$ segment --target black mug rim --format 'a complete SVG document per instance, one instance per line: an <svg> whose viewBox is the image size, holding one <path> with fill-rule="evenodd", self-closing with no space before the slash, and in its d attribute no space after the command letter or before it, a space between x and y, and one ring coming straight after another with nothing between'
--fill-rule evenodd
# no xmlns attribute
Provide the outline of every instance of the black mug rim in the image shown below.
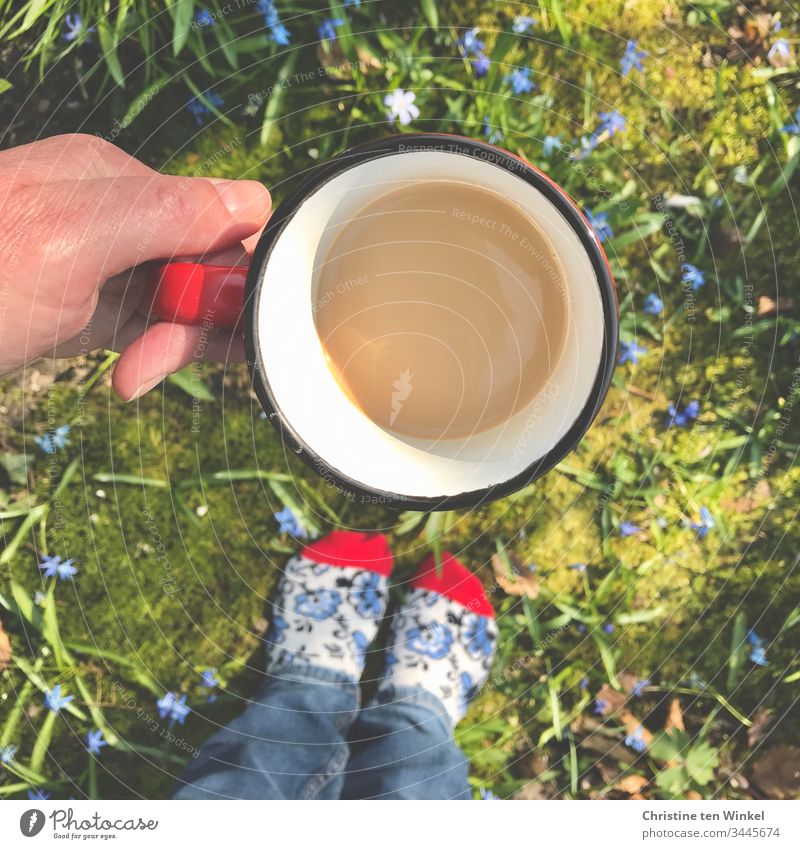
<svg viewBox="0 0 800 849"><path fill-rule="evenodd" d="M615 287L607 260L591 228L573 200L545 174L515 155L482 141L458 135L423 133L405 133L375 140L352 148L315 167L302 183L281 202L271 217L254 250L247 277L244 302L245 350L254 390L269 420L278 432L284 445L318 474L355 501L412 510L431 511L471 508L509 495L530 484L550 470L576 447L593 422L605 398L613 375L618 337L618 311ZM400 154L414 150L454 153L472 157L512 172L539 191L556 206L576 233L590 260L598 282L604 315L603 343L595 381L585 404L568 431L549 451L512 478L490 486L449 496L410 496L369 486L332 467L299 436L277 403L266 375L260 367L256 343L258 335L256 304L261 273L283 231L307 197L338 175L351 168L382 157Z"/></svg>

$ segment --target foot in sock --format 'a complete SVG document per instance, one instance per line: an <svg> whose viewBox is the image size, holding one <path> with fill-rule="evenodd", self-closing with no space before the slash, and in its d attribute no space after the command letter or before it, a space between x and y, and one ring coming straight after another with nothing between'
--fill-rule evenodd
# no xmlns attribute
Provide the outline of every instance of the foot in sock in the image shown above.
<svg viewBox="0 0 800 849"><path fill-rule="evenodd" d="M266 669L274 673L294 663L306 663L333 669L358 680L363 670L366 650L374 638L386 609L388 594L387 584L394 563L386 539L381 535L336 530L326 537L307 546L287 563L273 603L270 627L266 636L270 657Z"/></svg>
<svg viewBox="0 0 800 849"><path fill-rule="evenodd" d="M457 723L466 712L468 704L488 678L496 646L497 630L493 610L478 578L453 556L445 551L441 556L442 568L438 576L434 556L427 558L420 566L411 582L411 589L403 606L393 617L384 675L380 688L391 686L418 686L438 697L444 705L453 723Z"/></svg>

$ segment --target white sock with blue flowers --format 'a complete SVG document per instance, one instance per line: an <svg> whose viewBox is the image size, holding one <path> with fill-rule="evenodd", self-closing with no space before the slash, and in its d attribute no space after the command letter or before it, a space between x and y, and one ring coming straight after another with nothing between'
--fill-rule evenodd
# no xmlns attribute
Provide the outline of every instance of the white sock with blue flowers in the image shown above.
<svg viewBox="0 0 800 849"><path fill-rule="evenodd" d="M305 663L336 670L358 681L363 671L367 648L374 638L386 609L388 594L388 579L394 563L386 539L382 535L343 531L336 531L307 546L287 563L274 600L270 625L266 638L269 655L267 670L275 674L294 663Z"/></svg>
<svg viewBox="0 0 800 849"><path fill-rule="evenodd" d="M492 607L485 594L479 579L453 556L444 551L439 574L433 555L422 562L411 582L411 588L404 605L393 617L391 637L387 648L385 672L379 690L389 686L412 687L417 686L437 696L444 705L454 725L464 716L469 703L488 678L497 642L497 630Z"/></svg>

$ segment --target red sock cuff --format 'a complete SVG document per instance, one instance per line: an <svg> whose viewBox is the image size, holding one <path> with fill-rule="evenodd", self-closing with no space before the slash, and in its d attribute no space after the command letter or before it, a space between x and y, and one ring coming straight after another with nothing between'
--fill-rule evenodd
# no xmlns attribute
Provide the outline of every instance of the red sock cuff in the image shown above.
<svg viewBox="0 0 800 849"><path fill-rule="evenodd" d="M448 552L441 552L441 572L437 574L436 558L433 554L423 560L411 581L411 586L436 592L461 605L471 612L494 618L494 611L491 604L487 598L483 587L478 577L468 570L458 559Z"/></svg>
<svg viewBox="0 0 800 849"><path fill-rule="evenodd" d="M352 531L333 531L327 536L304 547L301 552L301 556L319 563L343 567L351 566L371 571L386 576L390 575L395 562L385 537L380 534L370 534Z"/></svg>

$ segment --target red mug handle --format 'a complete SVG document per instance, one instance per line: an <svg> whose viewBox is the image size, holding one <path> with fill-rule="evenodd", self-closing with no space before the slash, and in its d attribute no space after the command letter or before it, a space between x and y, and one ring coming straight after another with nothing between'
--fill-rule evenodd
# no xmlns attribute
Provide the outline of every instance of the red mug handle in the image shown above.
<svg viewBox="0 0 800 849"><path fill-rule="evenodd" d="M248 267L244 266L205 265L193 262L169 262L155 267L150 290L150 304L151 314L164 321L183 324L211 326L232 329L236 328L241 320Z"/></svg>

